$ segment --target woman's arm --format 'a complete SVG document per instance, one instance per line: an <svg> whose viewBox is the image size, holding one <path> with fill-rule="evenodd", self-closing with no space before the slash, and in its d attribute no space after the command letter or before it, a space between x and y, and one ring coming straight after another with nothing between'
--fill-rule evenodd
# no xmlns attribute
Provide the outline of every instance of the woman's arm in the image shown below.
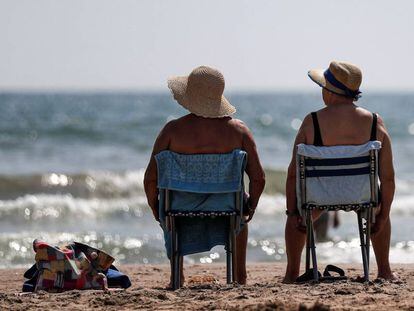
<svg viewBox="0 0 414 311"><path fill-rule="evenodd" d="M379 153L379 168L380 190L381 194L380 211L376 218L376 223L373 229L373 233L376 233L382 230L383 225L387 222L390 213L391 205L393 201L395 189L395 176L393 164L392 148L391 143L390 137L381 118L378 118L378 137L382 138L382 147Z"/></svg>
<svg viewBox="0 0 414 311"><path fill-rule="evenodd" d="M146 170L144 178L144 187L148 203L148 204L152 210L155 219L159 222L158 199L159 194L157 186L157 168L155 158L154 156L158 153L169 148L171 127L168 123L161 131L158 136L155 142L149 163Z"/></svg>
<svg viewBox="0 0 414 311"><path fill-rule="evenodd" d="M296 156L297 150L296 146L301 143L306 143L306 131L309 126L310 119L308 115L304 120L298 132L294 143L291 161L288 168L286 184L286 208L287 206L288 217L297 217L297 228L299 228L302 218L297 215L296 185Z"/></svg>
<svg viewBox="0 0 414 311"><path fill-rule="evenodd" d="M265 183L265 174L261 164L254 139L252 134L248 128L244 125L243 132L243 142L242 147L247 153L247 159L246 172L249 178L249 204L252 209L256 208L260 197L264 189Z"/></svg>

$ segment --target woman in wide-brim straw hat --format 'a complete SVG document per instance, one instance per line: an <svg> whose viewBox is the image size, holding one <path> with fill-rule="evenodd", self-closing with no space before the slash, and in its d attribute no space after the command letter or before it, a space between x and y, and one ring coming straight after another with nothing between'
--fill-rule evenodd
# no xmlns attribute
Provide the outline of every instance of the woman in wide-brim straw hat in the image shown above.
<svg viewBox="0 0 414 311"><path fill-rule="evenodd" d="M220 118L233 115L236 111L235 107L231 105L227 99L223 95L225 84L224 78L220 71L211 67L205 66L196 67L188 76L179 76L171 77L168 81L168 85L178 103L195 115L207 118Z"/></svg>
<svg viewBox="0 0 414 311"><path fill-rule="evenodd" d="M361 96L360 86L362 81L362 72L359 67L349 62L333 61L326 70L316 69L308 71L309 78L322 87L322 95L325 107L306 116L296 137L292 159L288 171L288 177L286 183L287 213L286 232L285 237L288 262L284 282L289 283L295 282L299 274L302 251L305 243L306 236L303 232L304 228L296 206L296 146L301 143L318 146L353 145L360 145L372 140L379 140L382 145L379 156L380 185L381 201L375 223L372 228L372 234L371 238L377 262L379 278L394 279L388 260L389 252L391 228L389 215L395 187L391 145L389 135L381 118L365 109L358 107L355 103ZM317 220L321 211L314 211L313 217Z"/></svg>
<svg viewBox="0 0 414 311"><path fill-rule="evenodd" d="M188 76L181 76L173 77L168 80L168 85L176 101L191 113L178 119L170 121L161 131L155 143L152 155L145 174L144 184L149 206L153 212L155 219L159 220L158 207L157 168L154 156L165 149L182 154L222 154L229 153L237 149L247 151L247 164L245 169L250 181L249 186L249 195L245 194L246 202L244 210L248 212L247 223L252 218L265 184L264 171L261 165L252 134L243 122L232 117L236 110L223 95L225 83L222 73L217 69L207 66L196 67ZM246 271L246 253L248 229L246 224L236 238L237 270L235 274L235 280L241 284L245 284L247 276Z"/></svg>

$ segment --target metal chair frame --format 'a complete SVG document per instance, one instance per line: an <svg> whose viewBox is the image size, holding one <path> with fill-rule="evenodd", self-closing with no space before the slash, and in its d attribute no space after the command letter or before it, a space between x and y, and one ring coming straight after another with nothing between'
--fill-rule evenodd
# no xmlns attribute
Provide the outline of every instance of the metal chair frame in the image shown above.
<svg viewBox="0 0 414 311"><path fill-rule="evenodd" d="M204 212L199 214L191 213L171 213L171 196L173 191L168 189L163 189L160 191L164 191L165 204L166 220L167 229L171 234L171 256L170 261L171 267L172 285L174 290L181 288L181 275L180 271L183 256L179 255L180 247L180 242L178 237L178 233L180 229L177 224L176 217L227 217L229 221L228 239L227 239L225 247L226 251L226 271L227 283L229 284L234 282L237 269L236 238L236 236L240 229L241 218L243 215L243 208L241 200L242 191L234 192L235 198L235 211L224 216L222 215L225 213L215 212Z"/></svg>
<svg viewBox="0 0 414 311"><path fill-rule="evenodd" d="M378 207L378 150L372 150L369 152L370 164L370 186L371 194L369 203L362 204L328 205L320 205L308 204L306 200L306 161L307 157L300 155L298 156L299 172L299 179L300 194L302 205L302 215L306 224L306 271L313 270L313 282L319 282L317 263L316 249L313 225L312 214L312 210L333 210L356 211L357 214L360 242L364 273L364 281L369 282L370 250L371 224L375 222L375 214L373 208Z"/></svg>

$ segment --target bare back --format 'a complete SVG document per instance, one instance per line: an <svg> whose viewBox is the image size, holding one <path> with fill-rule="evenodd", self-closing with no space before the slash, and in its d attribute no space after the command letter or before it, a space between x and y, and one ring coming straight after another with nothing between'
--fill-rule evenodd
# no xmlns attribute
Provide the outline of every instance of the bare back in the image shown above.
<svg viewBox="0 0 414 311"><path fill-rule="evenodd" d="M175 120L171 127L172 135L171 134L170 144L168 149L178 153L190 154L205 153L228 153L235 149L243 149L243 136L244 126L241 121L229 117L223 118L204 118L198 117L192 114L189 114L179 119Z"/></svg>
<svg viewBox="0 0 414 311"><path fill-rule="evenodd" d="M199 117L193 114L189 114L185 116L170 122L162 129L154 145L152 155L145 174L144 183L149 205L153 208L154 213L156 213L157 195L157 170L154 155L164 150L170 150L178 153L187 154L228 153L236 149L241 149L247 152L247 160L246 171L250 181L249 185L250 203L252 207L256 206L264 187L264 171L261 165L254 140L250 131L242 121L230 117L220 118L207 118Z"/></svg>
<svg viewBox="0 0 414 311"><path fill-rule="evenodd" d="M317 112L317 116L319 123L322 138L324 146L345 145L357 145L365 143L370 140L373 118L372 113L367 110L352 104L346 104L342 105L334 105L325 107ZM305 125L306 144L314 144L314 126L312 121L308 120ZM384 137L381 127L377 132L377 139L382 141Z"/></svg>

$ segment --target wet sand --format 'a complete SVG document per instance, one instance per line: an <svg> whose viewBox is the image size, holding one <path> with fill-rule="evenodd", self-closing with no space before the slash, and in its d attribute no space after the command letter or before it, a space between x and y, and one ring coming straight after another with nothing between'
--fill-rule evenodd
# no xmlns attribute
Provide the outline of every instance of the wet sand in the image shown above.
<svg viewBox="0 0 414 311"><path fill-rule="evenodd" d="M367 285L348 280L334 283L295 285L282 284L281 281L285 265L280 263L250 263L248 267L248 282L247 286L225 285L225 264L201 265L188 266L185 270L187 278L185 287L175 292L164 290L169 270L167 266L140 265L120 266L121 270L129 275L133 285L130 289L105 292L101 291L72 291L56 294L42 292L35 294L20 294L24 269L0 270L0 310L123 310L138 309L161 310L314 310L414 310L414 265L392 265L400 278L400 282L388 282L377 280ZM362 274L360 265L342 265L350 279ZM375 269L372 269L372 278L375 278Z"/></svg>

